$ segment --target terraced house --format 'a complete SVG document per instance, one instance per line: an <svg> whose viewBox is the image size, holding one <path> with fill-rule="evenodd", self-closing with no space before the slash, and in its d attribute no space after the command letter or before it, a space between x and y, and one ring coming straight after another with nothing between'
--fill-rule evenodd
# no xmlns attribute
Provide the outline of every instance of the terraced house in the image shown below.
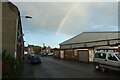
<svg viewBox="0 0 120 80"><path fill-rule="evenodd" d="M19 60L20 62L22 57L24 50L24 43L23 34L21 21L19 9L13 4L10 2L2 2L2 51L6 50L6 53Z"/></svg>
<svg viewBox="0 0 120 80"><path fill-rule="evenodd" d="M13 4L10 2L2 2L2 76L3 78L12 77L14 73L18 70L16 69L20 66L18 65L22 60L22 59L24 52L24 43L23 34L21 21L19 9Z"/></svg>

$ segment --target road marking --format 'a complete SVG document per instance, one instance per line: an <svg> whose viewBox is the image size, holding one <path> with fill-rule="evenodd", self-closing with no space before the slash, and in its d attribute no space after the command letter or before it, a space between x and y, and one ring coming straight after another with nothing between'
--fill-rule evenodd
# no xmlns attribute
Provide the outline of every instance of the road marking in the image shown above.
<svg viewBox="0 0 120 80"><path fill-rule="evenodd" d="M36 73L34 71L34 73L36 80L38 80L38 77Z"/></svg>

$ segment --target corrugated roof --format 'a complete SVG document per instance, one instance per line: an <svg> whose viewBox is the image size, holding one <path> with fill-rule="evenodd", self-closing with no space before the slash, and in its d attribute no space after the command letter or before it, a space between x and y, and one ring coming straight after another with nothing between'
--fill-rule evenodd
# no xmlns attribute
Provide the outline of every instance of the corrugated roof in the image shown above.
<svg viewBox="0 0 120 80"><path fill-rule="evenodd" d="M72 38L61 43L59 44L62 45L66 44L79 43L87 42L96 41L105 40L116 39L120 38L120 32L116 32L118 31L114 32L84 32L80 34L76 35L78 36L72 37ZM119 37L118 35L119 33Z"/></svg>

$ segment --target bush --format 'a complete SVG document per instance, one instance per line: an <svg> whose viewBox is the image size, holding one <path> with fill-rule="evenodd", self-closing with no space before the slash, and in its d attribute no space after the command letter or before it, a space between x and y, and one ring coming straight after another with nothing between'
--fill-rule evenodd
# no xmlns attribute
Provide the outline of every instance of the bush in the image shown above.
<svg viewBox="0 0 120 80"><path fill-rule="evenodd" d="M2 77L5 78L10 78L14 76L17 71L17 69L19 65L19 61L17 60L9 54L6 54L8 53L4 50L2 53Z"/></svg>

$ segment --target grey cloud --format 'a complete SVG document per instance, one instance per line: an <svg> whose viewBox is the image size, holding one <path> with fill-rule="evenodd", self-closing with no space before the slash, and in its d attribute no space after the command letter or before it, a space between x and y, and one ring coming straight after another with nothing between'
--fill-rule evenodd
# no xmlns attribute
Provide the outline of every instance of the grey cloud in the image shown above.
<svg viewBox="0 0 120 80"><path fill-rule="evenodd" d="M79 4L75 3L55 2L44 2L46 3L41 2L37 3L36 2L28 3L30 2L24 3L19 3L14 3L20 8L22 15L31 15L33 18L31 22L32 23L28 23L31 21L25 21L31 26L24 29L29 30L36 32L47 33L49 31L55 33L60 25L61 21L65 18L66 14L69 14L69 16L67 16L67 18L62 26L59 31L61 33L71 35L79 34L80 32L92 30L99 30L98 27L100 27L102 31L103 30L111 30L114 28L112 27L117 27L117 19L118 15L117 8L117 3L111 2L102 2L100 3L96 2L91 3L93 2L87 3L89 2L83 3L79 3ZM72 10L72 11L70 10L77 4L77 7ZM70 13L68 12L71 11L71 12Z"/></svg>
<svg viewBox="0 0 120 80"><path fill-rule="evenodd" d="M98 31L102 30L106 31L110 30L109 31L111 30L112 31L117 29L118 28L117 24L118 24L117 22L118 18L117 20L118 15L117 17L118 13L117 10L118 6L117 8L117 3L92 3L88 5L88 3L86 4L81 5L85 7L82 7L84 9L82 13L86 15L80 16L81 15L76 15L76 12L75 15L70 19L68 20L71 22L68 22L72 24L69 24L69 27L71 28L67 29L66 29L68 25L67 22L65 27L63 27L62 31L65 32L67 32L73 34L77 34L81 32L79 31L87 31L91 30L96 31L94 30ZM95 12L90 13L91 9L93 12L93 10L97 12L93 13ZM78 13L81 13L81 11L79 12L78 10ZM93 25L94 27L94 28L92 27ZM101 27L101 28L98 27L102 26ZM80 7L82 6L78 6Z"/></svg>

